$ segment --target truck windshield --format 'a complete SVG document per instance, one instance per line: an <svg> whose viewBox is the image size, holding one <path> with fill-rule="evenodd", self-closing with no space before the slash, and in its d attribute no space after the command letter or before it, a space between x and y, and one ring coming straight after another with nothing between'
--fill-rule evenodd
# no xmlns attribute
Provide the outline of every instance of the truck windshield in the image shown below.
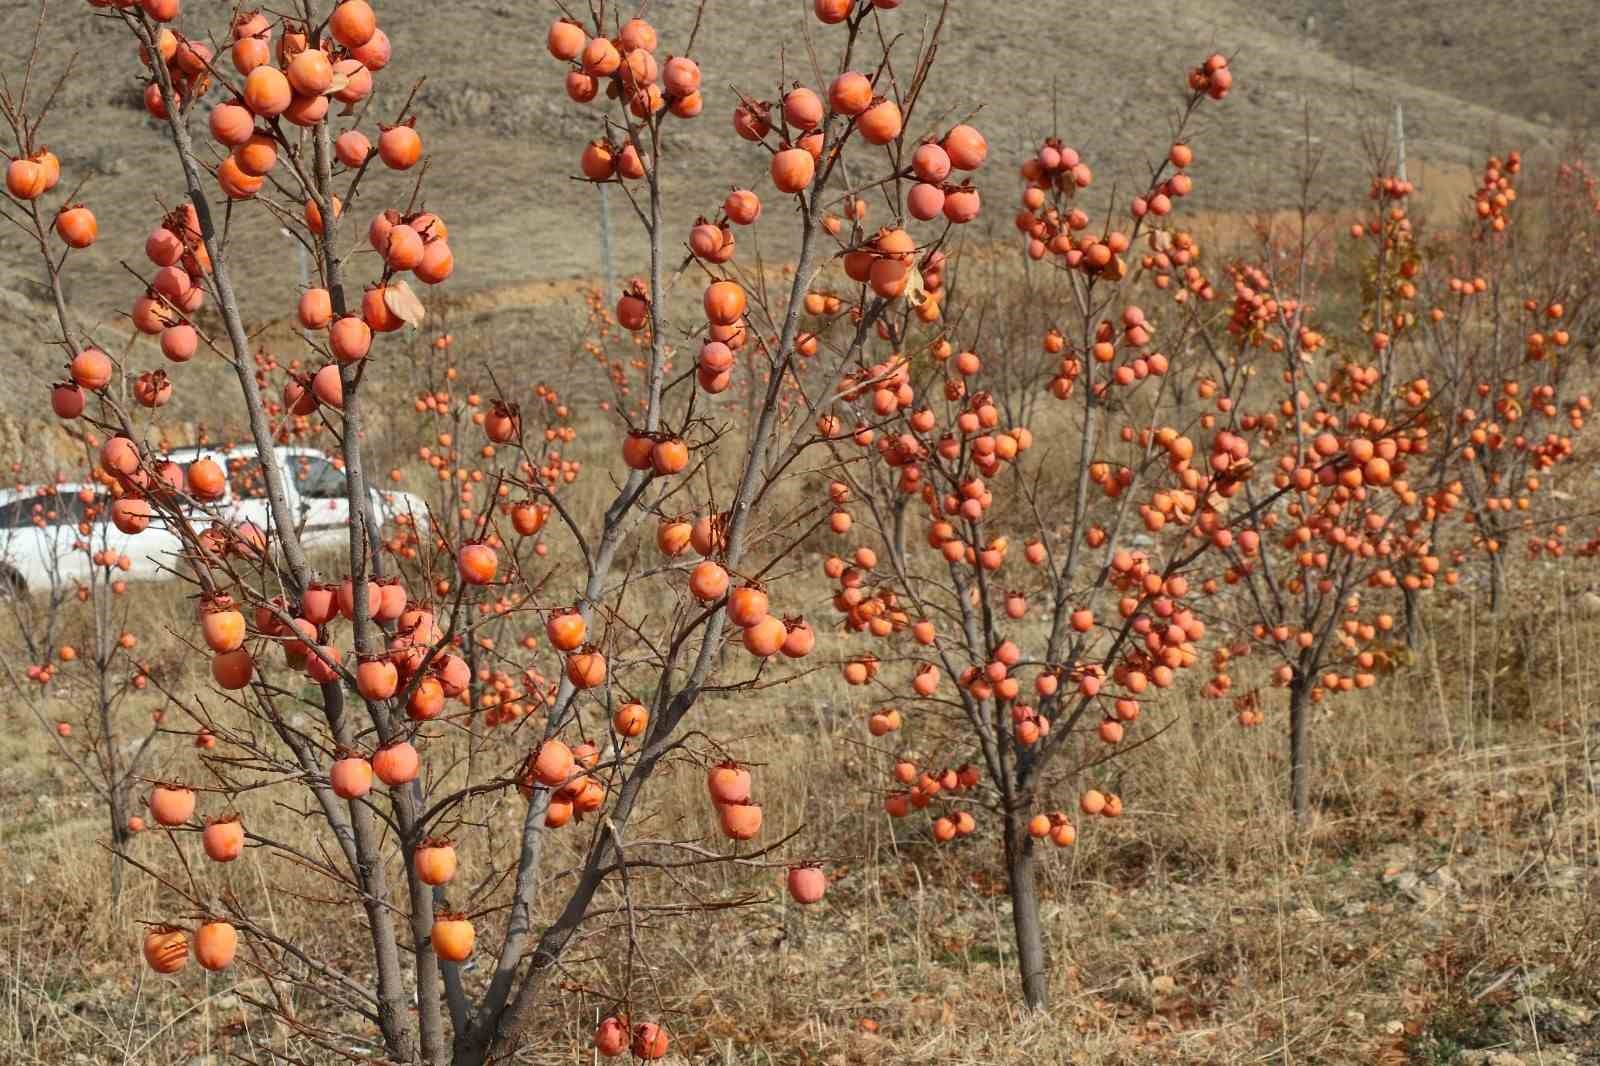
<svg viewBox="0 0 1600 1066"><path fill-rule="evenodd" d="M62 492L43 495L32 495L19 498L0 506L0 529L14 529L60 525L77 525L84 517L85 505L76 492ZM98 520L104 520L105 510L101 507L96 516ZM101 505L105 502L101 497L95 501Z"/></svg>

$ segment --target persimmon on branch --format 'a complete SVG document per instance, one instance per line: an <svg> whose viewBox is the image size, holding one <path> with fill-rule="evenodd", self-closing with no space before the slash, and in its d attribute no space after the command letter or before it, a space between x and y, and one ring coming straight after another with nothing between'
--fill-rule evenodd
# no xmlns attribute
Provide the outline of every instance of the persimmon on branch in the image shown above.
<svg viewBox="0 0 1600 1066"><path fill-rule="evenodd" d="M331 1014L327 1025L288 1014L276 997L253 1002L311 1044L343 1048L371 1023L391 1061L483 1063L522 1046L574 938L622 916L625 982L608 992L598 1051L661 1058L670 1036L639 1004L634 974L652 918L750 902L752 894L665 908L641 895L648 875L713 861L772 864L794 834L730 857L693 840L632 839L633 818L652 809L651 779L668 762L704 766L722 834L740 843L763 833L750 774L688 720L706 693L747 691L782 680L775 664L811 651L811 627L770 611L786 597L762 585L802 543L774 488L840 434L830 428L847 396L833 384L860 364L872 330L904 296L927 309L942 261L907 235L869 237L827 211L849 153L854 176L885 170L895 182L913 153L907 126L932 66L944 12L924 31L909 83L897 80L886 1L818 4L838 63L829 97L792 87L780 112L742 92L733 108L738 135L769 152L771 180L799 226L797 261L788 277L734 260L731 227L756 223L762 198L752 189L727 197L720 219L690 232L705 321L679 330L670 320L666 279L679 242L663 196L664 126L702 113L700 64L684 54L663 59L653 26L595 3L586 23L558 19L546 38L574 103L602 105L608 138L588 145L578 162L584 181L620 185L635 206L649 246L648 270L617 301L616 322L639 337L639 368L610 367L624 468L601 514L586 514L565 491L581 471L560 452L576 433L555 391L543 383L489 379L455 363L443 334L430 350L447 372L418 397L436 432L421 452L442 491L427 513L385 535L369 484L370 388L402 373L386 335L422 323L426 313L407 279L437 285L452 272L447 226L422 200L425 145L409 97L392 124L364 133L371 89L394 56L366 0L233 17L225 60L190 30L177 0L103 5L130 33L150 77L144 102L171 138L185 194L149 237L130 321L174 367L135 394L150 415L125 418L107 387L146 355L137 343L119 360L71 337L73 384L58 390L57 412L95 444L116 530L129 537L159 525L181 544L171 569L198 591L197 629L210 655L211 693L165 692L209 740L186 777L152 782L149 809L184 867L180 878L127 841L118 850L157 880L171 913L146 933L145 958L161 974L181 970L190 952L209 970L242 960L273 984L300 988ZM216 863L271 856L364 919L369 954L359 974L332 966L257 921L252 904L186 863L181 839L193 832ZM286 362L250 347L243 304L254 288L229 231L234 212L266 210L313 253L317 279L293 308L306 350ZM186 391L182 363L215 356L230 364L259 469L228 469L204 456L181 470L148 442L162 406ZM334 439L349 529L339 576L317 572L308 528L296 523L276 443ZM813 278L831 249L871 275L883 290L849 341L826 350L802 325ZM741 440L714 403L742 350L754 400ZM954 166L973 171L984 159L982 135L965 123L931 137ZM524 799L514 846L501 850L476 804L514 801ZM267 502L265 527L224 507L230 482L258 484ZM252 825L266 795L302 814L293 838ZM814 903L827 884L818 865L797 863L787 878L795 899ZM942 192L949 225L977 214L977 191L969 182ZM623 547L650 523L666 562L641 569ZM480 848L505 876L458 880L455 873ZM700 347L692 376L671 367L676 344ZM521 414L531 384L545 432L530 434ZM732 635L751 656L749 669L720 661ZM195 109L209 97L206 146L190 134ZM348 238L343 218L358 209L371 220L364 234ZM357 299L350 279L370 266L375 277ZM857 53L875 39L880 53L858 73ZM470 974L461 966L476 949L490 961ZM481 430L487 442L469 462L466 441ZM390 191L385 171L411 184Z"/></svg>
<svg viewBox="0 0 1600 1066"><path fill-rule="evenodd" d="M1027 255L1053 267L1039 294L1064 328L1050 328L1044 351L1060 361L1047 387L1066 414L1002 427L1001 412L1031 410L1016 391L1038 383L1002 355L979 355L982 324L944 315L945 273L957 268L936 246L923 259L915 297L880 319L885 302L899 295L881 259L845 254L860 339L876 333L890 354L864 363L839 386L855 431L825 420L837 477L830 489L834 533L857 544L823 564L847 628L891 643L842 664L847 682L883 693L867 728L876 738L906 736L905 747L888 760L891 788L884 809L894 818L931 807L933 840L944 844L978 829L974 808L1000 813L1024 1001L1036 1008L1048 998L1046 962L1035 881L1035 841L1071 845L1078 831L1066 814L1034 807L1120 743L1146 702L1175 684L1177 672L1199 662L1195 646L1204 635L1197 590L1185 573L1248 515L1232 506L1247 478L1248 448L1230 461L1199 465L1206 444L1230 460L1237 446L1225 434L1198 443L1180 427L1182 391L1197 369L1184 356L1201 325L1179 310L1168 330L1147 315L1131 294L1148 281L1154 294L1197 256L1191 237L1156 229L1150 258L1131 266L1125 256L1193 187L1185 129L1207 99L1222 99L1233 75L1219 54L1192 71L1174 143L1128 208L1125 226L1114 207L1093 227L1087 193L1094 175L1076 151L1049 138L1021 170L1027 185L1016 224L1028 235ZM959 225L977 197L966 185L951 190L944 179L981 162L982 141L963 125L912 155L895 203L916 219L939 214ZM1086 814L1116 816L1122 800L1093 788L1081 790ZM898 251L905 231L886 228L875 239L882 251ZM1214 296L1206 284L1187 284L1173 295L1203 301ZM1017 574L1013 537L1027 537L1022 553L1035 572Z"/></svg>
<svg viewBox="0 0 1600 1066"><path fill-rule="evenodd" d="M1292 809L1302 820L1311 814L1311 708L1334 694L1370 688L1409 659L1405 645L1416 641L1421 593L1456 585L1469 553L1446 547L1464 528L1489 559L1492 590L1502 582L1497 530L1534 529L1532 521L1498 524L1483 487L1516 484L1529 495L1541 484L1530 468L1547 475L1573 451L1570 439L1554 434L1508 436L1472 410L1476 399L1497 395L1497 416L1517 422L1524 388L1537 405L1530 417L1563 420L1580 430L1590 401L1583 393L1557 400L1567 361L1554 351L1546 363L1542 333L1508 344L1500 337L1507 293L1474 299L1490 287L1453 274L1461 254L1497 279L1512 266L1505 238L1516 158L1505 168L1491 159L1470 217L1422 237L1408 207L1415 188L1392 176L1373 179L1369 211L1348 231L1360 250L1361 313L1354 323L1312 323L1318 295L1303 209L1297 254L1233 268L1234 307L1228 347L1212 349L1221 376L1236 375L1268 353L1281 359L1282 397L1255 394L1231 413L1233 428L1274 461L1273 484L1293 494L1258 523L1260 557L1251 561L1231 554L1223 615L1237 642L1217 653L1207 694L1220 698L1231 690L1230 658L1257 648L1272 659L1271 682L1288 690ZM1254 688L1234 697L1242 725L1263 721L1261 694ZM1577 294L1560 280L1546 278L1547 321L1562 318L1561 293ZM1561 528L1558 518L1533 549L1559 555ZM1419 311L1427 287L1456 297ZM1542 310L1537 302L1523 302L1524 316ZM1528 511L1526 497L1505 511Z"/></svg>

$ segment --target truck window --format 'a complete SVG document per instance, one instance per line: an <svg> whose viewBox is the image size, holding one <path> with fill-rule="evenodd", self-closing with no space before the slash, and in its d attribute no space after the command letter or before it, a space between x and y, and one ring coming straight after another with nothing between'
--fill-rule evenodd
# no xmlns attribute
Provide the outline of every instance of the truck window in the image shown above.
<svg viewBox="0 0 1600 1066"><path fill-rule="evenodd" d="M15 529L33 526L64 525L75 525L82 520L84 508L76 492L26 496L12 501L0 507L0 529Z"/></svg>
<svg viewBox="0 0 1600 1066"><path fill-rule="evenodd" d="M264 499L269 495L264 472L256 457L252 456L231 458L227 464L229 486L235 498L242 499Z"/></svg>
<svg viewBox="0 0 1600 1066"><path fill-rule="evenodd" d="M303 455L293 455L288 458L290 472L299 495L303 498L316 499L344 499L348 490L344 474L329 461L319 456Z"/></svg>

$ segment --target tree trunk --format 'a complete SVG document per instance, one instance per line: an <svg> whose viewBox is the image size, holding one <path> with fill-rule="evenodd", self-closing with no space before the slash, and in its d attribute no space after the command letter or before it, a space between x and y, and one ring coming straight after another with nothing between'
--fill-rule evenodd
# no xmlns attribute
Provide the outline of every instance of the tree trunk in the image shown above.
<svg viewBox="0 0 1600 1066"><path fill-rule="evenodd" d="M1034 840L1026 831L1024 810L1015 810L1007 813L1005 821L1005 845L1008 887L1012 905L1012 919L1023 998L1028 1008L1036 1010L1045 1009L1048 999L1048 976L1035 873Z"/></svg>
<svg viewBox="0 0 1600 1066"><path fill-rule="evenodd" d="M1405 639L1407 649L1415 651L1421 646L1424 624L1422 614L1420 596L1417 590L1405 588L1403 592Z"/></svg>
<svg viewBox="0 0 1600 1066"><path fill-rule="evenodd" d="M1291 806L1296 820L1303 824L1309 816L1310 738L1309 734L1310 680L1297 675L1290 685L1290 759L1291 769L1290 792Z"/></svg>
<svg viewBox="0 0 1600 1066"><path fill-rule="evenodd" d="M111 858L110 899L114 909L119 900L123 885L124 865L122 851L131 836L128 826L128 814L127 809L128 791L125 785L113 780L108 795L108 812L110 820L112 854Z"/></svg>
<svg viewBox="0 0 1600 1066"><path fill-rule="evenodd" d="M1492 614L1498 614L1502 604L1505 587L1505 580L1503 560L1499 551L1489 553L1490 565L1490 610Z"/></svg>

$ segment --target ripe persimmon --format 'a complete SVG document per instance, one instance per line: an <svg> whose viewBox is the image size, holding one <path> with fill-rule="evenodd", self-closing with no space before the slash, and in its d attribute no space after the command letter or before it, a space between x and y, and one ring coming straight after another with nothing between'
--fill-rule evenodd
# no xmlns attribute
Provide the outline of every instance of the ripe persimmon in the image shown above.
<svg viewBox="0 0 1600 1066"><path fill-rule="evenodd" d="M723 567L711 560L704 560L695 567L690 575L689 584L690 590L701 602L711 602L719 599L726 593L729 583L728 573Z"/></svg>
<svg viewBox="0 0 1600 1066"><path fill-rule="evenodd" d="M635 738L642 735L648 724L649 715L643 704L631 701L620 705L613 716L612 725L615 732L622 737Z"/></svg>
<svg viewBox="0 0 1600 1066"><path fill-rule="evenodd" d="M729 192L723 203L723 211L731 222L740 225L752 225L761 215L761 203L757 194L750 190L737 188Z"/></svg>
<svg viewBox="0 0 1600 1066"><path fill-rule="evenodd" d="M555 788L566 784L572 776L575 764L572 750L559 739L551 738L543 742L531 759L531 773L538 783L548 788Z"/></svg>
<svg viewBox="0 0 1600 1066"><path fill-rule="evenodd" d="M749 771L734 762L729 761L718 764L709 771L707 778L708 791L714 803L719 805L748 802L751 793L752 779Z"/></svg>
<svg viewBox="0 0 1600 1066"><path fill-rule="evenodd" d="M248 685L254 673L254 661L248 650L243 647L234 650L217 654L211 659L211 671L213 679L221 688L228 690L238 690Z"/></svg>
<svg viewBox="0 0 1600 1066"><path fill-rule="evenodd" d="M449 883L457 872L458 860L454 846L449 840L430 838L422 842L413 853L413 860L419 879L428 885L437 886Z"/></svg>
<svg viewBox="0 0 1600 1066"><path fill-rule="evenodd" d="M574 609L562 609L552 613L546 624L546 631L552 646L563 652L574 651L583 644L586 633L586 624L581 614Z"/></svg>
<svg viewBox="0 0 1600 1066"><path fill-rule="evenodd" d="M372 37L364 44L351 49L350 55L370 71L378 72L388 65L391 57L391 44L385 31L379 26L374 32Z"/></svg>
<svg viewBox="0 0 1600 1066"><path fill-rule="evenodd" d="M254 67L246 76L244 87L244 102L251 112L260 117L269 118L279 115L290 106L293 98L293 90L287 77L275 67L268 65Z"/></svg>
<svg viewBox="0 0 1600 1066"><path fill-rule="evenodd" d="M218 919L212 919L201 924L195 933L194 954L197 962L206 970L215 972L227 969L231 964L236 954L238 938L236 929L231 923Z"/></svg>
<svg viewBox="0 0 1600 1066"><path fill-rule="evenodd" d="M58 212L53 224L60 239L70 247L80 249L88 247L95 242L98 232L98 225L95 217L89 209L81 204L62 206Z"/></svg>
<svg viewBox="0 0 1600 1066"><path fill-rule="evenodd" d="M369 659L358 664L356 675L356 689L364 699L371 701L381 701L391 698L398 689L399 682L398 669L387 657ZM375 769L378 755L374 755Z"/></svg>
<svg viewBox="0 0 1600 1066"><path fill-rule="evenodd" d="M577 689L594 689L604 683L607 675L607 665L605 657L591 645L586 645L581 649L567 656L565 672L567 677Z"/></svg>
<svg viewBox="0 0 1600 1066"><path fill-rule="evenodd" d="M150 968L159 974L171 974L183 969L188 960L189 950L188 935L184 930L172 926L158 925L150 928L146 933L143 943L143 955Z"/></svg>
<svg viewBox="0 0 1600 1066"><path fill-rule="evenodd" d="M475 942L475 928L464 915L444 913L435 917L430 933L430 939L433 949L441 960L458 963L464 961L471 955Z"/></svg>
<svg viewBox="0 0 1600 1066"><path fill-rule="evenodd" d="M230 603L212 603L203 605L201 620L202 634L209 648L214 652L225 652L234 650L243 644L246 634L245 616Z"/></svg>
<svg viewBox="0 0 1600 1066"><path fill-rule="evenodd" d="M821 901L825 894L827 886L827 878L818 864L811 863L792 867L787 871L786 884L791 898L797 903L804 905L814 904Z"/></svg>
<svg viewBox="0 0 1600 1066"><path fill-rule="evenodd" d="M305 291L301 296L297 306L297 317L301 325L307 329L318 330L325 328L332 319L332 306L330 293L323 288L312 288Z"/></svg>
<svg viewBox="0 0 1600 1066"><path fill-rule="evenodd" d="M7 166L6 183L8 193L20 200L33 200L42 195L47 189L47 174L37 161L25 158L13 159Z"/></svg>
<svg viewBox="0 0 1600 1066"><path fill-rule="evenodd" d="M329 29L335 40L346 48L353 49L367 44L376 32L376 17L367 0L341 0L329 18Z"/></svg>
<svg viewBox="0 0 1600 1066"><path fill-rule="evenodd" d="M752 625L745 627L741 636L741 640L746 650L757 657L766 658L778 653L782 648L788 634L783 622L779 617L768 614Z"/></svg>
<svg viewBox="0 0 1600 1066"><path fill-rule="evenodd" d="M370 350L372 339L372 330L360 317L347 314L334 321L329 331L329 346L336 358L344 362L354 362L364 358Z"/></svg>
<svg viewBox="0 0 1600 1066"><path fill-rule="evenodd" d="M357 168L364 164L372 151L370 140L359 130L352 129L340 134L334 142L335 155L339 162L350 168Z"/></svg>
<svg viewBox="0 0 1600 1066"><path fill-rule="evenodd" d="M982 166L987 156L988 147L985 139L979 131L968 125L962 124L954 127L946 134L941 144L955 169L968 171L975 170Z"/></svg>
<svg viewBox="0 0 1600 1066"><path fill-rule="evenodd" d="M770 167L772 181L779 191L788 194L799 193L809 186L815 174L815 162L809 153L801 148L786 146L773 155Z"/></svg>
<svg viewBox="0 0 1600 1066"><path fill-rule="evenodd" d="M718 280L708 286L704 293L703 304L708 320L716 325L730 325L738 321L745 311L747 303L743 287L737 282L729 280Z"/></svg>
<svg viewBox="0 0 1600 1066"><path fill-rule="evenodd" d="M237 814L229 814L213 819L208 819L202 834L203 847L208 857L217 862L229 862L237 859L242 852L244 844L244 832L242 824Z"/></svg>
<svg viewBox="0 0 1600 1066"><path fill-rule="evenodd" d="M102 389L110 383L114 370L114 366L108 355L96 348L91 347L81 350L72 360L69 369L73 381L81 388L92 390Z"/></svg>
<svg viewBox="0 0 1600 1066"><path fill-rule="evenodd" d="M836 24L845 21L850 14L854 0L813 0L813 10L817 18L825 24Z"/></svg>
<svg viewBox="0 0 1600 1066"><path fill-rule="evenodd" d="M587 35L580 23L567 18L562 18L553 23L547 33L547 49L554 58L563 62L570 62L582 55L588 42Z"/></svg>
<svg viewBox="0 0 1600 1066"><path fill-rule="evenodd" d="M653 442L650 452L650 467L656 475L667 476L679 473L687 467L689 455L687 443L680 438L674 437L667 437Z"/></svg>
<svg viewBox="0 0 1600 1066"><path fill-rule="evenodd" d="M289 62L285 75L294 93L305 97L319 97L331 87L333 79L332 63L328 54L320 49L307 48L294 56Z"/></svg>
<svg viewBox="0 0 1600 1066"><path fill-rule="evenodd" d="M155 786L152 790L148 800L149 809L159 825L170 827L182 825L188 822L194 813L196 799L193 790L181 785L164 784Z"/></svg>
<svg viewBox="0 0 1600 1066"><path fill-rule="evenodd" d="M768 616L769 597L765 590L757 584L745 584L734 590L729 596L727 610L728 618L736 625L746 628L757 624Z"/></svg>
<svg viewBox="0 0 1600 1066"><path fill-rule="evenodd" d="M858 117L857 127L868 142L877 145L887 145L898 137L903 127L903 122L900 108L894 101L887 99L879 99L866 108Z"/></svg>
<svg viewBox="0 0 1600 1066"><path fill-rule="evenodd" d="M596 36L585 45L581 54L581 65L584 73L599 78L608 77L617 71L622 62L622 57L614 44L606 38Z"/></svg>
<svg viewBox="0 0 1600 1066"><path fill-rule="evenodd" d="M394 170L408 170L420 160L422 153L422 142L420 137L408 122L391 126L382 126L378 144L379 155L385 165Z"/></svg>
<svg viewBox="0 0 1600 1066"><path fill-rule="evenodd" d="M785 123L802 133L819 127L825 115L825 106L820 96L812 89L799 85L783 96L782 109Z"/></svg>
<svg viewBox="0 0 1600 1066"><path fill-rule="evenodd" d="M746 801L718 804L719 819L723 833L731 839L738 841L750 840L759 834L763 822L762 807Z"/></svg>
<svg viewBox="0 0 1600 1066"><path fill-rule="evenodd" d="M487 544L479 543L470 543L462 546L457 555L458 570L464 580L470 584L479 585L487 584L495 579L498 566L498 556L495 550Z"/></svg>
<svg viewBox="0 0 1600 1066"><path fill-rule="evenodd" d="M830 86L829 99L834 111L840 114L853 117L860 115L871 105L873 97L873 86L871 80L859 72L847 71L837 76Z"/></svg>
<svg viewBox="0 0 1600 1066"><path fill-rule="evenodd" d="M330 784L336 795L347 800L353 800L367 795L371 790L373 775L372 766L367 760L358 756L352 755L335 760L330 769Z"/></svg>
<svg viewBox="0 0 1600 1066"><path fill-rule="evenodd" d="M409 225L400 222L389 228L382 252L387 266L394 271L410 271L418 267L424 260L425 248L421 235Z"/></svg>

